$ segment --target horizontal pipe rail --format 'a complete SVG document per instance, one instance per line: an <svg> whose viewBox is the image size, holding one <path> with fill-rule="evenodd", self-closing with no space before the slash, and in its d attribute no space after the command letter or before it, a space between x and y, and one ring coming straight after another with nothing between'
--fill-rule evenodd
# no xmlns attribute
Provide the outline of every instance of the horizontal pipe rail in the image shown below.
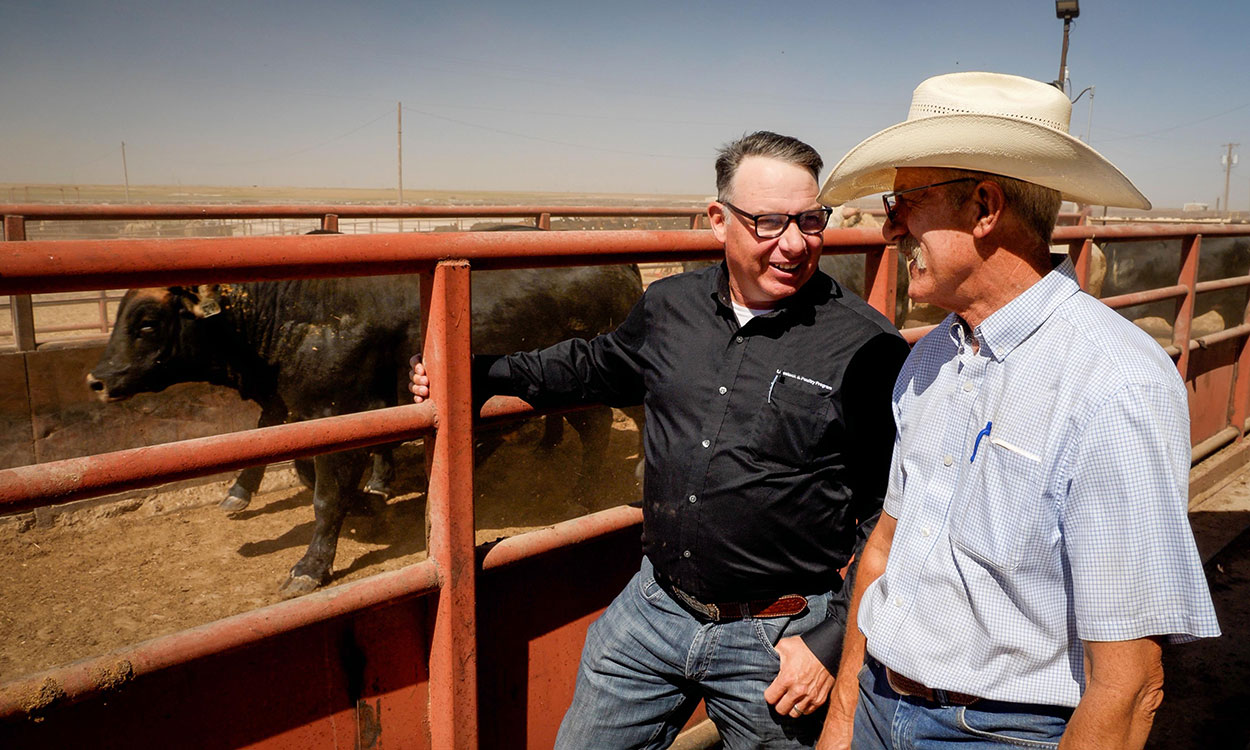
<svg viewBox="0 0 1250 750"><path fill-rule="evenodd" d="M1197 282L1195 289L1196 293L1202 293L1206 292L1217 291L1239 287L1250 286L1250 276L1242 276Z"/></svg>
<svg viewBox="0 0 1250 750"><path fill-rule="evenodd" d="M184 479L324 453L412 439L428 432L435 426L435 411L433 402L345 415L231 433L0 470L0 509L9 514L54 502L64 502Z"/></svg>
<svg viewBox="0 0 1250 750"><path fill-rule="evenodd" d="M402 598L433 593L439 589L438 572L433 562L426 560L395 571L381 573L362 580L324 589L293 600L278 603L186 630L163 636L107 654L19 679L0 686L0 721L18 717L37 718L39 713L53 705L65 705L99 693L103 688L101 677L108 676L107 689L118 689L117 677L124 682L212 655L248 646L307 626L393 602ZM30 696L39 696L43 701L32 702Z"/></svg>
<svg viewBox="0 0 1250 750"><path fill-rule="evenodd" d="M1250 236L1250 225L1166 224L1129 223L1115 226L1059 226L1054 229L1052 241L1057 244L1079 239L1104 240L1139 240L1182 239L1196 235L1202 235L1207 237L1226 236Z"/></svg>
<svg viewBox="0 0 1250 750"><path fill-rule="evenodd" d="M482 560L483 571L506 567L537 555L581 544L628 528L641 523L641 510L630 506L620 506L562 522L554 526L510 537L502 540L487 549Z"/></svg>
<svg viewBox="0 0 1250 750"><path fill-rule="evenodd" d="M1188 287L1180 284L1171 286L1107 297L1100 299L1104 304L1115 309L1153 302L1184 297L1189 291Z"/></svg>
<svg viewBox="0 0 1250 750"><path fill-rule="evenodd" d="M502 233L464 232L369 235L304 235L258 238L179 238L175 239L26 241L7 244L0 260L0 294L95 290L109 288L323 277L415 273L428 270L438 259L467 258L475 270L664 261L674 257L723 258L723 248L707 230L606 230L602 231ZM834 248L882 247L878 229L831 229L826 235Z"/></svg>
<svg viewBox="0 0 1250 750"><path fill-rule="evenodd" d="M1196 348L1208 348L1223 341L1235 339L1243 337L1250 333L1250 324L1243 324L1229 328L1195 339L1191 339L1190 345L1191 349Z"/></svg>
<svg viewBox="0 0 1250 750"><path fill-rule="evenodd" d="M705 213L705 204L688 206L486 206L455 206L296 204L277 205L195 204L118 205L108 204L71 205L59 204L0 204L0 215L22 216L28 219L67 221L130 220L179 220L248 218L285 219L318 218L330 214L343 218L527 218L547 214L553 217L585 218L596 217L685 217Z"/></svg>

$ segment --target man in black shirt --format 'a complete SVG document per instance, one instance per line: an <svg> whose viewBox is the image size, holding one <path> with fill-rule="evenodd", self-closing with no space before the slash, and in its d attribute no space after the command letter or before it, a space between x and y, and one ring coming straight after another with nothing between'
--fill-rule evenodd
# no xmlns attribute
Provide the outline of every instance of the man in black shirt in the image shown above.
<svg viewBox="0 0 1250 750"><path fill-rule="evenodd" d="M619 328L589 341L571 340L541 351L474 361L476 392L519 396L537 407L581 401L645 405L642 570L588 631L574 697L557 739L558 748L667 747L702 697L727 747L810 747L817 739L839 659L847 602L839 572L866 538L882 504L894 435L889 395L908 348L888 319L817 269L830 210L817 202L820 155L794 138L759 131L723 148L717 162L718 199L707 208L713 231L727 251L724 264L655 281ZM411 388L418 402L428 395L428 379L415 359ZM859 664L844 664L852 688Z"/></svg>

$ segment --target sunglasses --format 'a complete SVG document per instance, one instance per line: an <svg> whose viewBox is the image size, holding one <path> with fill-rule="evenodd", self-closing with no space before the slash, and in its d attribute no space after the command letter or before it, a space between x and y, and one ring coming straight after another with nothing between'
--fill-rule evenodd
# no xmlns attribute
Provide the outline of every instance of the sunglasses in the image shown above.
<svg viewBox="0 0 1250 750"><path fill-rule="evenodd" d="M909 193L927 190L931 188L968 181L975 181L979 178L969 177L963 177L912 188L892 192L884 194L882 198L888 220L894 223L898 221L897 215L899 203L899 196Z"/></svg>
<svg viewBox="0 0 1250 750"><path fill-rule="evenodd" d="M751 220L754 233L759 239L769 239L781 236L787 229L791 221L795 222L801 233L809 235L820 235L827 225L833 210L827 206L794 214L775 213L751 214L735 206L727 201L721 200L721 203L742 217Z"/></svg>

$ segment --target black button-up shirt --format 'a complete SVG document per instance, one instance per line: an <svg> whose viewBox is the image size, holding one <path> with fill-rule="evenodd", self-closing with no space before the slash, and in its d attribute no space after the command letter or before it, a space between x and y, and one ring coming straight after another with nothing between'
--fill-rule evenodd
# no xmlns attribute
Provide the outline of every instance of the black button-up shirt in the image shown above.
<svg viewBox="0 0 1250 750"><path fill-rule="evenodd" d="M730 305L726 266L716 266L655 281L618 329L589 341L570 340L541 351L508 356L490 364L486 391L519 396L537 407L580 401L645 405L644 451L643 546L660 580L706 602L738 602L841 590L838 572L862 543L882 504L895 434L889 397L908 349L891 322L822 272L774 310L739 326ZM827 643L815 636L804 639L825 665L837 665L841 624Z"/></svg>

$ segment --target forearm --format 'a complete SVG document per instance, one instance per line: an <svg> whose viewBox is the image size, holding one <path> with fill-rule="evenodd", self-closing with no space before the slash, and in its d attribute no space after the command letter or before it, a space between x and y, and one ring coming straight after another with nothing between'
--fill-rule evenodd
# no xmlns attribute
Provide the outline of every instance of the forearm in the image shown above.
<svg viewBox="0 0 1250 750"><path fill-rule="evenodd" d="M1154 720L1154 716L1163 698L1163 673L1158 644L1152 638L1118 644L1086 643L1087 687L1060 743L1061 750L1139 750L1144 747ZM1113 647L1113 661L1108 659L1109 647Z"/></svg>
<svg viewBox="0 0 1250 750"><path fill-rule="evenodd" d="M830 720L834 718L835 711L841 711L846 717L853 716L858 699L858 675L866 654L866 638L857 626L859 605L868 586L884 573L896 519L883 512L877 525L869 539L858 562L847 617L847 625L830 706Z"/></svg>

